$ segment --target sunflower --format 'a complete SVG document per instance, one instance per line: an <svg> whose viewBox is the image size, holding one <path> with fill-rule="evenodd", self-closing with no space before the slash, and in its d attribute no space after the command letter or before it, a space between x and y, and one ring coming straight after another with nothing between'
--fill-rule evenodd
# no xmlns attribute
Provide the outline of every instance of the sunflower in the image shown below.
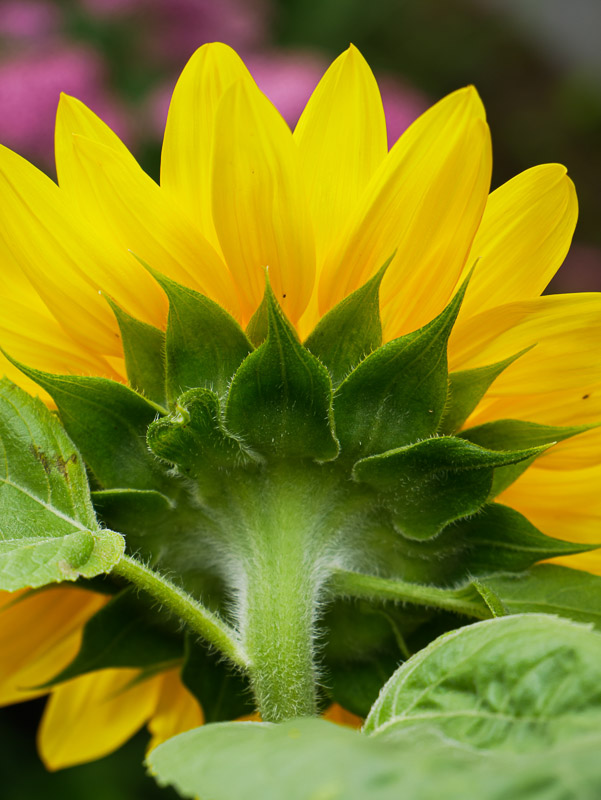
<svg viewBox="0 0 601 800"><path fill-rule="evenodd" d="M532 167L490 193L491 143L483 106L473 86L453 92L424 113L389 150L381 101L375 78L354 46L334 61L313 93L293 133L254 82L239 57L223 43L202 46L191 58L174 89L163 142L160 187L144 172L117 136L81 102L62 95L55 124L58 185L10 150L0 150L2 296L1 335L2 349L19 362L52 373L101 376L127 384L121 331L107 298L130 316L164 331L169 310L165 292L141 262L218 303L245 328L263 303L266 265L274 297L302 340L330 310L373 277L394 252L379 289L384 343L417 330L441 314L476 264L448 343L449 372L459 374L504 362L504 367L460 426L461 431L508 419L548 426L570 426L572 435L543 454L500 493L496 500L518 511L547 535L572 542L596 542L601 509L600 429L588 424L601 419L601 362L595 348L601 333L601 299L595 294L540 296L567 254L577 217L576 193L563 165L553 164ZM44 762L53 769L96 758L112 751L147 722L155 743L203 722L199 702L179 679L178 666L171 664L148 677L129 667L93 671L52 687L38 742ZM108 603L108 597L87 588L57 586L41 591L0 594L0 702L7 704L48 692L44 686L71 662L79 649L84 624ZM565 565L601 574L599 551L559 558ZM42 390L5 358L4 373L32 394Z"/></svg>

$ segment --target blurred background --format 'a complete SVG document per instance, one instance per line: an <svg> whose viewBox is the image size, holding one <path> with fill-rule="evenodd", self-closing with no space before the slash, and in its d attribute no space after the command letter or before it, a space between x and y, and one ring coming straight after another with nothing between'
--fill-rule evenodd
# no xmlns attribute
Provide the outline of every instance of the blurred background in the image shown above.
<svg viewBox="0 0 601 800"><path fill-rule="evenodd" d="M362 51L379 79L387 115L390 144L429 104L462 85L475 83L487 108L493 136L494 160L493 187L536 163L552 161L567 165L580 199L580 218L572 251L550 288L554 291L601 291L601 0L293 0L0 0L0 141L53 175L53 123L60 90L79 97L119 133L152 177L157 177L162 133L170 94L178 75L191 53L203 42L222 40L239 50L263 90L293 126L324 69L351 41ZM94 764L48 775L35 756L35 731L43 700L0 711L0 783L2 800L24 800L42 795L63 800L149 800L176 795L158 791L139 767L146 741L144 732L116 754Z"/></svg>

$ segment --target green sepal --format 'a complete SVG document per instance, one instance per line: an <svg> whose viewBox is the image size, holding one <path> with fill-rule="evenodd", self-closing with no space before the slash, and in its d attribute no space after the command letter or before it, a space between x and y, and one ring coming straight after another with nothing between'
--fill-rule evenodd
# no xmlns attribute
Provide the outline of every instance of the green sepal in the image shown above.
<svg viewBox="0 0 601 800"><path fill-rule="evenodd" d="M395 528L407 538L421 540L435 537L446 525L476 512L483 506L490 492L494 468L528 459L539 452L537 448L517 451L491 451L456 437L435 437L404 447L395 449L383 454L362 459L355 464L352 474L355 480L366 483L380 493L382 502L388 509Z"/></svg>
<svg viewBox="0 0 601 800"><path fill-rule="evenodd" d="M565 541L544 535L521 514L512 508L496 503L491 503L484 506L479 513L467 519L459 521L451 528L442 534L441 549L442 558L447 541L450 548L455 547L460 548L460 561L465 570L472 575L482 576L498 572L521 572L541 560L561 556L565 556L597 549L601 544L581 544Z"/></svg>
<svg viewBox="0 0 601 800"><path fill-rule="evenodd" d="M55 401L63 424L67 432L81 452L86 462L103 488L124 487L143 489L160 489L162 479L157 462L148 451L145 442L146 429L162 409L125 385L106 378L69 375L55 375L25 366L10 359L22 372L47 391Z"/></svg>
<svg viewBox="0 0 601 800"><path fill-rule="evenodd" d="M493 364L473 369L454 372L449 374L449 383L447 403L438 432L442 434L453 434L458 431L476 407L494 381L512 364L523 355L531 350L535 344L522 350L516 354Z"/></svg>
<svg viewBox="0 0 601 800"><path fill-rule="evenodd" d="M375 275L360 288L345 298L323 317L305 341L304 346L328 368L334 385L340 383L349 372L364 358L379 347L382 342L382 329L379 305L379 290L382 279L395 254L393 254Z"/></svg>
<svg viewBox="0 0 601 800"><path fill-rule="evenodd" d="M138 539L157 541L158 547L162 549L160 541L161 535L168 536L172 528L172 520L176 506L172 499L161 493L153 490L119 489L110 489L91 492L92 499L97 515L106 526L114 530L118 530L126 536L131 551L141 544ZM143 542L148 546L148 541Z"/></svg>
<svg viewBox="0 0 601 800"><path fill-rule="evenodd" d="M252 714L255 710L252 694L248 680L216 655L208 652L207 648L198 644L194 638L188 635L185 642L185 656L181 676L182 682L196 698L202 707L205 723L211 723L236 719L242 716Z"/></svg>
<svg viewBox="0 0 601 800"><path fill-rule="evenodd" d="M310 458L324 462L335 458L338 452L338 443L333 431L332 388L330 377L325 367L300 344L295 331L283 313L267 280L265 294L268 318L268 337L242 364L233 379L226 404L225 422L227 429L243 439L245 444L262 455L280 458Z"/></svg>
<svg viewBox="0 0 601 800"><path fill-rule="evenodd" d="M261 302L249 321L245 331L248 338L255 347L259 347L267 337L268 333L268 316L266 295L264 294Z"/></svg>
<svg viewBox="0 0 601 800"><path fill-rule="evenodd" d="M165 624L161 625L161 618L156 609L142 603L135 588L130 587L117 594L88 620L84 627L79 651L71 663L43 686L50 687L75 677L97 670L111 668L137 668L164 667L183 659L183 642L180 636L166 629Z"/></svg>
<svg viewBox="0 0 601 800"><path fill-rule="evenodd" d="M3 466L0 482L0 590L13 591L27 587L39 587L51 583L98 575L109 571L121 558L124 548L124 540L120 534L100 529L91 503L86 473L80 454L55 417L44 404L4 378L0 383L0 450Z"/></svg>
<svg viewBox="0 0 601 800"><path fill-rule="evenodd" d="M201 294L175 282L144 264L166 293L169 301L169 310L166 334L166 392L168 401L173 402L186 390L198 387L210 388L220 395L224 394L232 377L242 362L252 350L252 345L236 320L218 304Z"/></svg>
<svg viewBox="0 0 601 800"><path fill-rule="evenodd" d="M459 310L467 285L467 280L443 312L423 328L385 344L361 362L338 387L334 404L337 435L340 441L342 457L354 457L369 456L427 438L437 431L446 402L448 378L447 365L447 342Z"/></svg>
<svg viewBox="0 0 601 800"><path fill-rule="evenodd" d="M506 419L491 422L467 429L457 435L483 447L495 450L525 448L554 444L596 427L598 423L585 425L556 427L519 420ZM494 498L518 478L538 456L544 452L544 447L537 453L530 460L499 469L495 471L490 497Z"/></svg>
<svg viewBox="0 0 601 800"><path fill-rule="evenodd" d="M166 407L165 382L165 336L164 332L129 315L114 302L111 298L107 298L119 326L123 347L127 377L131 387L162 407Z"/></svg>
<svg viewBox="0 0 601 800"><path fill-rule="evenodd" d="M155 455L175 466L182 475L194 478L214 474L216 470L230 470L247 464L254 460L238 439L226 431L221 419L221 409L219 399L215 393L207 389L198 388L188 391L179 398L172 413L150 425L147 434L148 445Z"/></svg>

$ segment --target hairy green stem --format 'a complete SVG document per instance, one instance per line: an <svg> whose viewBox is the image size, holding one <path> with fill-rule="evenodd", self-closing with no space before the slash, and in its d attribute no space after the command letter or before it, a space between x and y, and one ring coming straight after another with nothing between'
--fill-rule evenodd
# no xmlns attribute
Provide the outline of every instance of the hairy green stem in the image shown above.
<svg viewBox="0 0 601 800"><path fill-rule="evenodd" d="M330 589L336 594L368 599L384 599L437 608L481 619L488 619L493 615L476 587L471 584L457 589L446 589L412 583L396 579L392 579L341 570L335 570L330 583Z"/></svg>
<svg viewBox="0 0 601 800"><path fill-rule="evenodd" d="M190 629L216 648L238 666L244 669L248 669L248 658L239 640L237 632L215 614L203 606L178 586L132 557L124 555L112 572L126 579L156 600L181 619Z"/></svg>
<svg viewBox="0 0 601 800"><path fill-rule="evenodd" d="M240 627L250 663L249 672L259 711L264 720L276 722L296 717L316 714L317 673L315 663L315 646L316 624L323 585L327 577L327 556L336 533L331 521L332 491L327 478L302 466L283 465L265 475L261 493L251 487L242 506L244 510L241 526L236 534L236 547L240 555L244 584L239 594Z"/></svg>

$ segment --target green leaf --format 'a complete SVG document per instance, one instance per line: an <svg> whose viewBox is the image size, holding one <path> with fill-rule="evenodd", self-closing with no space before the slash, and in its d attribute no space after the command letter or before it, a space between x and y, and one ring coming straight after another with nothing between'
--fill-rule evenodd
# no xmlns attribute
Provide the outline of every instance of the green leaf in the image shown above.
<svg viewBox="0 0 601 800"><path fill-rule="evenodd" d="M597 426L597 424L587 425L555 427L520 420L506 419L491 422L462 431L458 436L484 447L494 450L507 450L532 447L541 447L559 442L574 436ZM538 454L534 455L530 460L500 469L496 470L491 491L491 498L496 496L517 479L545 449L541 449Z"/></svg>
<svg viewBox="0 0 601 800"><path fill-rule="evenodd" d="M197 699L201 705L206 723L211 723L234 719L254 713L255 707L248 679L237 672L230 665L195 642L189 635L186 639L186 654L181 676L182 681Z"/></svg>
<svg viewBox="0 0 601 800"><path fill-rule="evenodd" d="M494 468L531 458L538 449L499 452L488 450L456 437L436 437L358 461L353 468L353 478L375 488L382 496L382 501L389 510L395 527L405 536L412 539L426 539L434 537L449 523L475 513L485 502L490 492Z"/></svg>
<svg viewBox="0 0 601 800"><path fill-rule="evenodd" d="M447 364L447 342L460 307L467 286L466 282L444 311L430 323L419 330L385 344L361 362L338 387L334 404L337 435L340 442L342 455L357 457L370 455L415 442L433 435L437 430L446 403L448 379Z"/></svg>
<svg viewBox="0 0 601 800"><path fill-rule="evenodd" d="M125 487L140 489L160 489L163 481L158 463L148 451L145 441L146 429L161 409L153 403L126 386L106 378L68 375L54 375L13 362L20 370L47 391L56 402L64 427L81 452L86 462L101 485L106 488Z"/></svg>
<svg viewBox="0 0 601 800"><path fill-rule="evenodd" d="M494 503L485 505L479 513L472 517L458 522L455 526L442 534L451 546L461 547L461 560L468 572L480 576L496 572L521 572L541 560L558 556L569 555L596 549L599 544L578 544L549 537L542 533L517 511L504 505ZM447 542L441 542L442 548Z"/></svg>
<svg viewBox="0 0 601 800"><path fill-rule="evenodd" d="M72 662L44 686L49 687L79 675L106 668L138 668L163 667L181 659L183 655L183 641L160 624L156 611L141 602L134 587L130 587L116 595L85 624L80 649Z"/></svg>
<svg viewBox="0 0 601 800"><path fill-rule="evenodd" d="M166 335L167 395L169 402L173 402L185 391L193 388L204 387L214 390L219 396L224 394L232 377L242 362L253 349L249 340L237 322L219 305L198 292L180 285L145 265L166 293L169 300L169 311Z"/></svg>
<svg viewBox="0 0 601 800"><path fill-rule="evenodd" d="M519 358L536 345L532 345L514 355L493 364L478 368L450 373L447 403L439 429L439 433L446 434L452 434L459 430L466 420L475 409L486 392L499 375Z"/></svg>
<svg viewBox="0 0 601 800"><path fill-rule="evenodd" d="M295 332L277 303L270 286L266 285L266 298L269 326L268 336L264 343L243 362L232 381L226 405L226 427L261 455L288 458L311 458L323 461L335 458L338 452L338 444L333 432L332 399L332 388L329 374L323 365L299 343Z"/></svg>
<svg viewBox="0 0 601 800"><path fill-rule="evenodd" d="M328 368L334 385L340 383L349 372L364 358L382 344L382 330L379 305L379 292L381 281L394 255L394 253L376 274L363 286L345 298L323 317L304 343L305 347L318 358Z"/></svg>
<svg viewBox="0 0 601 800"><path fill-rule="evenodd" d="M392 740L410 730L415 736L429 726L460 745L486 750L498 749L520 753L544 750L580 734L599 730L601 719L601 685L599 681L599 665L601 658L601 636L585 626L544 614L526 614L499 618L475 624L444 635L402 665L382 691L365 724L364 732Z"/></svg>
<svg viewBox="0 0 601 800"><path fill-rule="evenodd" d="M491 588L501 599L510 614L531 613L541 613L554 614L580 622L592 624L601 631L601 577L583 571L550 564L540 564L521 574L492 575L482 580L483 584Z"/></svg>
<svg viewBox="0 0 601 800"><path fill-rule="evenodd" d="M184 733L162 744L149 754L146 763L161 785L173 785L183 797L217 800L239 800L243 798L266 800L419 800L514 800L595 800L601 792L601 772L598 754L601 743L601 734L595 732L566 741L546 751L524 755L509 753L482 754L436 735L433 731L405 736L394 742L367 736L323 720L306 718L275 725L260 723L223 723L205 726Z"/></svg>
<svg viewBox="0 0 601 800"><path fill-rule="evenodd" d="M4 465L0 479L0 590L11 591L26 587L38 587L55 582L93 576L109 571L120 560L124 547L123 537L114 532L100 530L93 511L84 467L80 455L57 420L39 400L31 397L5 378L0 383L0 445Z"/></svg>
<svg viewBox="0 0 601 800"><path fill-rule="evenodd" d="M161 406L166 406L165 383L165 336L164 332L129 315L111 299L107 297L120 329L124 352L127 375L131 387Z"/></svg>
<svg viewBox="0 0 601 800"><path fill-rule="evenodd" d="M177 466L181 474L191 477L214 476L216 470L231 469L251 461L252 457L237 438L226 431L222 423L220 401L216 394L207 389L192 389L178 399L173 412L166 417L155 422L149 427L147 437L148 444L153 453L160 458Z"/></svg>

